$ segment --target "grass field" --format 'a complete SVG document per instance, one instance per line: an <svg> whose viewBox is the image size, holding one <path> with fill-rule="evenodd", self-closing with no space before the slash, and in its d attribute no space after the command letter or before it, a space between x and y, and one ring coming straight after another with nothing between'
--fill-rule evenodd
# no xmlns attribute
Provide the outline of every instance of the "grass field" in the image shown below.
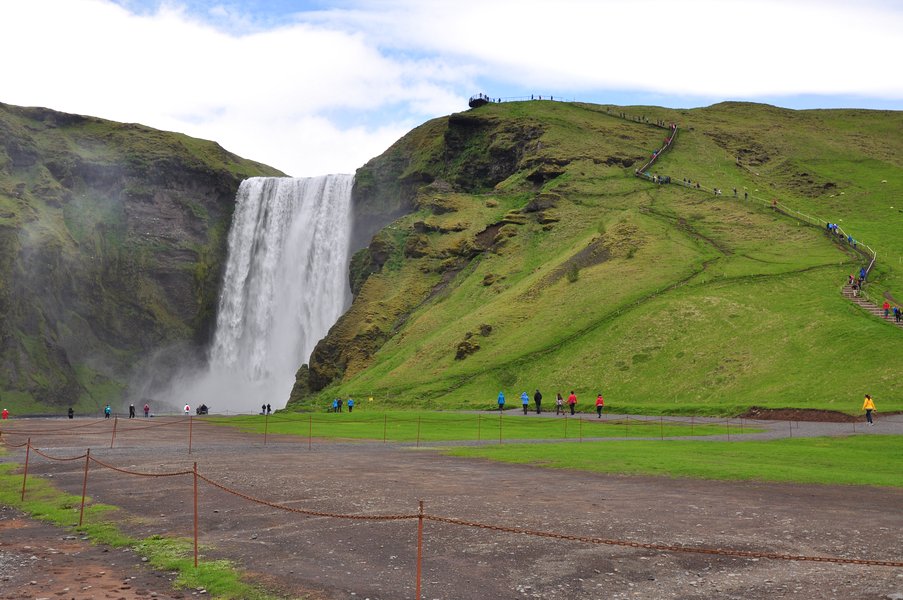
<svg viewBox="0 0 903 600"><path fill-rule="evenodd" d="M818 438L720 443L686 441L632 442L590 442L577 446L573 444L511 444L497 447L449 448L443 452L453 456L486 459L545 467L633 475L651 475L708 479L903 487L903 436L851 436L840 438Z"/></svg>
<svg viewBox="0 0 903 600"><path fill-rule="evenodd" d="M332 439L384 440L393 442L440 441L472 441L576 439L598 437L663 437L682 436L737 435L741 433L736 423L729 429L727 425L694 423L689 419L646 422L621 418L598 420L595 416L543 418L506 414L500 418L497 413L488 412L484 414L396 411L372 413L359 410L354 412L301 415L296 416L279 414L267 418L259 416L247 417L210 418L210 422L236 427L244 431ZM752 433L760 430L745 428L745 433Z"/></svg>

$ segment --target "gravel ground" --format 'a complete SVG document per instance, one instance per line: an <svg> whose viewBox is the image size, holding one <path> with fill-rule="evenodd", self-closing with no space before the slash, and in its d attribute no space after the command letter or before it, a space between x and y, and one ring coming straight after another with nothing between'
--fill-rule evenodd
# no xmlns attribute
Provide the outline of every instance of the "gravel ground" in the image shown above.
<svg viewBox="0 0 903 600"><path fill-rule="evenodd" d="M325 442L294 438L246 434L194 421L191 455L187 451L187 423L178 419L159 418L129 426L121 420L114 447L109 449L109 423L75 420L81 429L43 433L35 432L72 427L68 421L18 420L3 428L3 440L19 440L6 427L31 432L33 445L56 457L75 456L91 446L91 456L121 468L158 473L192 468L195 461L201 474L242 493L290 507L322 512L374 515L415 513L422 498L427 513L504 526L636 542L820 556L902 561L903 493L898 489L861 487L722 482L570 472L447 457L423 446ZM529 536L427 521L424 528L422 598L435 599L532 598L772 598L903 599L903 569L669 552ZM205 558L230 557L255 580L292 597L396 599L415 596L417 521L362 521L284 512L221 491L201 482L199 492L200 538ZM192 477L145 478L121 474L92 464L88 492L95 500L123 507L119 518L124 529L137 536L157 534L192 535ZM84 461L54 462L32 455L29 471L72 493L81 493ZM755 423L777 437L852 433L852 423ZM22 559L21 547L9 546L3 533L0 561L18 559L15 586L48 578L47 570ZM884 419L871 429L856 423L857 433L903 433L903 424ZM113 555L101 553L97 567L114 573ZM0 460L24 462L24 451L15 449ZM65 587L76 588L56 577L54 598ZM41 597L7 594L8 581L0 581L5 598ZM3 510L0 523L16 519ZM156 594L179 593L161 587ZM132 566L114 578L129 576Z"/></svg>

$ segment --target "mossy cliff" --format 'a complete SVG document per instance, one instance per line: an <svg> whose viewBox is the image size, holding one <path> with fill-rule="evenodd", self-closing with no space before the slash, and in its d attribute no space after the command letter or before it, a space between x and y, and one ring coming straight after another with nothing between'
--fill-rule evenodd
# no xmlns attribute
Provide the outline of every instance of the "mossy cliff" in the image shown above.
<svg viewBox="0 0 903 600"><path fill-rule="evenodd" d="M0 104L0 395L21 412L74 405L93 410L99 403L117 400L136 364L164 348L182 344L189 356L201 356L214 322L217 295L236 190L242 179L258 175L282 175L278 171L227 152L217 144L179 134L39 108L24 108Z"/></svg>
<svg viewBox="0 0 903 600"><path fill-rule="evenodd" d="M903 275L897 259L903 255L903 137L903 113L881 111L795 111L735 102L690 110L537 101L492 104L423 124L357 172L354 192L357 248L349 276L356 299L299 371L289 407L321 410L336 396L372 397L377 406L491 407L500 389L511 395L540 387L547 397L574 389L580 399L603 392L614 411L738 414L753 406L858 409L863 383L891 404L902 397L892 358L903 352L900 329L872 318L843 299L838 291L849 272L861 267L862 256L826 231L769 209L773 197L801 212L836 222L879 252L878 265L870 277L872 294L902 299ZM681 124L676 145L658 161L653 172L672 176L672 185L656 185L633 174L665 140L669 121Z"/></svg>

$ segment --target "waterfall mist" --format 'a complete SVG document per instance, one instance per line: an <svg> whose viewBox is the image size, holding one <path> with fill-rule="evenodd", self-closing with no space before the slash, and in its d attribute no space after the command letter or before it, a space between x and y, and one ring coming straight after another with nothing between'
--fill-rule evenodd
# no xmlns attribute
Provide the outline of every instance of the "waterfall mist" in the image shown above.
<svg viewBox="0 0 903 600"><path fill-rule="evenodd" d="M299 366L307 362L316 344L346 309L351 297L347 275L351 222L350 199L353 175L331 175L312 178L252 178L241 183L228 241L228 257L220 299L215 334L206 372L176 385L171 396L194 407L205 402L213 412L258 412L263 403L279 409L286 404Z"/></svg>

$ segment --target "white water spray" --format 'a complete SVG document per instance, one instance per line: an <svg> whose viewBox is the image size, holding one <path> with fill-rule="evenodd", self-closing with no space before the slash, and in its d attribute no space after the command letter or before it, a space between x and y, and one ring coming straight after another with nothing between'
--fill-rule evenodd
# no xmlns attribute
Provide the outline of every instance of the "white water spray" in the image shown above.
<svg viewBox="0 0 903 600"><path fill-rule="evenodd" d="M349 175L332 175L313 178L252 178L242 182L237 195L237 204L228 241L228 256L208 374L181 387L187 402L193 406L205 403L215 412L257 412L264 403L280 409L287 402L298 367L308 361L315 346L346 308L350 299L347 272L351 225L350 200L353 177Z"/></svg>

